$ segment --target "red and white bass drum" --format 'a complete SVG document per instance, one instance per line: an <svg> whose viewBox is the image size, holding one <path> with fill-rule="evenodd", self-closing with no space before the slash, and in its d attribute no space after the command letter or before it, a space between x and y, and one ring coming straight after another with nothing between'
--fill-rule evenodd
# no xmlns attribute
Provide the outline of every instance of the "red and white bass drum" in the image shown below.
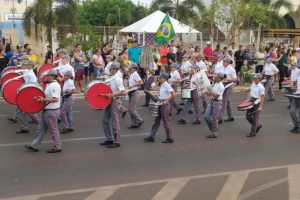
<svg viewBox="0 0 300 200"><path fill-rule="evenodd" d="M112 94L112 90L111 90L110 86L101 81L97 80L90 82L87 86L85 92L85 99L89 106L93 108L93 109L100 110L104 109L111 103L111 99L102 95L108 94Z"/></svg>

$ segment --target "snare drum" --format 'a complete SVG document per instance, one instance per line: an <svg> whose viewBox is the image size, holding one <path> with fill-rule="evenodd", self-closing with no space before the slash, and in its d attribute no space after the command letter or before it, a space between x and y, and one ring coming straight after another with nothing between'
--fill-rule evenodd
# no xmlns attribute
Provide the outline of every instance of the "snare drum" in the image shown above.
<svg viewBox="0 0 300 200"><path fill-rule="evenodd" d="M238 104L237 108L239 111L243 111L248 110L253 108L254 104L253 102L249 101L243 101L245 102L240 102L242 103Z"/></svg>
<svg viewBox="0 0 300 200"><path fill-rule="evenodd" d="M18 73L13 71L9 71L5 73L4 73L2 77L1 76L0 85L2 85L7 81L9 80L17 77L20 76L20 73ZM23 78L19 78L20 80L24 80Z"/></svg>
<svg viewBox="0 0 300 200"><path fill-rule="evenodd" d="M286 81L282 81L282 82L281 85L282 83L282 88L289 88L293 85L293 81L289 80L284 80Z"/></svg>
<svg viewBox="0 0 300 200"><path fill-rule="evenodd" d="M155 117L159 116L159 106L163 105L160 103L162 102L156 102L158 103L152 102L150 102L149 105L150 114Z"/></svg>
<svg viewBox="0 0 300 200"><path fill-rule="evenodd" d="M181 94L181 98L184 99L191 99L191 91L194 89L182 89Z"/></svg>
<svg viewBox="0 0 300 200"><path fill-rule="evenodd" d="M93 109L100 110L104 109L111 103L111 99L105 96L102 95L105 94L112 94L112 91L110 87L106 84L101 81L97 80L94 80L87 85L85 92L85 99L89 106L93 108Z"/></svg>
<svg viewBox="0 0 300 200"><path fill-rule="evenodd" d="M300 99L300 94L297 94L294 93L290 94L285 94L286 97L292 97L293 98Z"/></svg>
<svg viewBox="0 0 300 200"><path fill-rule="evenodd" d="M22 79L12 79L7 81L3 84L3 85L1 89L1 93L3 97L4 100L8 103L14 105L16 104L16 98L18 89L24 84L24 80Z"/></svg>
<svg viewBox="0 0 300 200"><path fill-rule="evenodd" d="M18 90L16 99L16 103L19 109L26 113L37 113L41 111L45 106L46 105L45 102L40 102L36 100L37 97L41 97L45 98L45 95L42 87L37 83L24 83Z"/></svg>

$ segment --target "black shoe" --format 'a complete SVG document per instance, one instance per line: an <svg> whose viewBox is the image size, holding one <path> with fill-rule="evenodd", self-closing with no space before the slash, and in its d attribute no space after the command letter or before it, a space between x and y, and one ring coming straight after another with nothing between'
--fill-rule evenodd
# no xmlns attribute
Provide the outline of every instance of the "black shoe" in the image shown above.
<svg viewBox="0 0 300 200"><path fill-rule="evenodd" d="M45 151L48 153L57 153L62 152L62 149L53 149L52 147L52 149Z"/></svg>
<svg viewBox="0 0 300 200"><path fill-rule="evenodd" d="M186 124L186 120L182 119L180 119L176 121L180 124Z"/></svg>
<svg viewBox="0 0 300 200"><path fill-rule="evenodd" d="M193 111L191 110L188 111L189 114L193 114Z"/></svg>
<svg viewBox="0 0 300 200"><path fill-rule="evenodd" d="M137 125L131 125L126 127L129 129L136 129L140 127Z"/></svg>
<svg viewBox="0 0 300 200"><path fill-rule="evenodd" d="M230 122L234 121L234 118L232 117L229 118L224 120L224 122Z"/></svg>
<svg viewBox="0 0 300 200"><path fill-rule="evenodd" d="M75 130L71 128L66 128L68 129L63 129L61 133L61 134L65 134L71 132L73 132Z"/></svg>
<svg viewBox="0 0 300 200"><path fill-rule="evenodd" d="M174 139L167 138L167 139L162 141L162 143L174 143Z"/></svg>
<svg viewBox="0 0 300 200"><path fill-rule="evenodd" d="M209 135L205 138L217 138L217 135Z"/></svg>
<svg viewBox="0 0 300 200"><path fill-rule="evenodd" d="M138 126L138 128L144 123L144 119L143 121L139 122L137 126Z"/></svg>
<svg viewBox="0 0 300 200"><path fill-rule="evenodd" d="M298 133L298 127L292 127L294 128L289 131L292 132L294 133L296 130Z"/></svg>
<svg viewBox="0 0 300 200"><path fill-rule="evenodd" d="M21 130L19 131L15 132L18 134L29 133L29 130Z"/></svg>
<svg viewBox="0 0 300 200"><path fill-rule="evenodd" d="M145 104L143 105L141 106L143 107L149 107L149 104Z"/></svg>
<svg viewBox="0 0 300 200"><path fill-rule="evenodd" d="M194 125L201 124L201 121L195 120L195 121L191 123Z"/></svg>
<svg viewBox="0 0 300 200"><path fill-rule="evenodd" d="M268 101L275 101L275 99L268 99Z"/></svg>
<svg viewBox="0 0 300 200"><path fill-rule="evenodd" d="M186 104L182 102L178 105L184 105Z"/></svg>
<svg viewBox="0 0 300 200"><path fill-rule="evenodd" d="M245 136L247 137L253 137L257 135L254 133L250 133Z"/></svg>
<svg viewBox="0 0 300 200"><path fill-rule="evenodd" d="M168 115L171 117L172 115L172 113L170 111Z"/></svg>
<svg viewBox="0 0 300 200"><path fill-rule="evenodd" d="M27 123L34 124L38 124L38 121L31 121Z"/></svg>
<svg viewBox="0 0 300 200"><path fill-rule="evenodd" d="M219 119L218 122L218 124L222 124L223 120Z"/></svg>
<svg viewBox="0 0 300 200"><path fill-rule="evenodd" d="M290 109L291 107L291 105L287 106L287 109Z"/></svg>
<svg viewBox="0 0 300 200"><path fill-rule="evenodd" d="M17 123L17 120L16 120L12 118L8 118L6 119L12 123Z"/></svg>
<svg viewBox="0 0 300 200"><path fill-rule="evenodd" d="M258 133L262 127L262 125L259 125L257 128L256 133Z"/></svg>
<svg viewBox="0 0 300 200"><path fill-rule="evenodd" d="M113 144L113 141L105 140L104 142L100 143L99 144L99 145L104 146L111 144Z"/></svg>
<svg viewBox="0 0 300 200"><path fill-rule="evenodd" d="M61 119L57 119L57 122L58 124L61 123Z"/></svg>
<svg viewBox="0 0 300 200"><path fill-rule="evenodd" d="M127 112L128 111L126 111L122 113L122 118L124 118L126 116Z"/></svg>
<svg viewBox="0 0 300 200"><path fill-rule="evenodd" d="M155 142L155 138L154 138L150 136L145 138L144 137L144 142L150 143L151 142Z"/></svg>
<svg viewBox="0 0 300 200"><path fill-rule="evenodd" d="M107 148L116 148L121 146L120 143L111 143L113 144L109 144L108 143Z"/></svg>
<svg viewBox="0 0 300 200"><path fill-rule="evenodd" d="M291 130L291 132L295 133L299 133L299 128Z"/></svg>
<svg viewBox="0 0 300 200"><path fill-rule="evenodd" d="M29 150L34 152L38 152L40 150L38 149L33 148L31 145L25 145L25 148Z"/></svg>
<svg viewBox="0 0 300 200"><path fill-rule="evenodd" d="M182 113L183 109L181 108L179 109L178 109L176 113L177 115L180 114L181 111Z"/></svg>

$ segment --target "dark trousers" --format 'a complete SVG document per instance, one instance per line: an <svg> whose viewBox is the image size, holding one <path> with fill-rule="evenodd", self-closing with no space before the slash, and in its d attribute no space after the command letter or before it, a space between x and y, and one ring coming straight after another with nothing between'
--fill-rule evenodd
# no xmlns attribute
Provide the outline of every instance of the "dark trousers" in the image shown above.
<svg viewBox="0 0 300 200"><path fill-rule="evenodd" d="M163 123L166 133L167 139L173 139L173 134L171 128L170 121L168 116L169 106L171 105L167 104L165 105L161 105L159 108L159 114L156 118L155 116L154 124L152 126L151 130L151 134L150 136L154 138L156 135L156 134L161 122L162 119Z"/></svg>
<svg viewBox="0 0 300 200"><path fill-rule="evenodd" d="M255 104L252 109L247 110L246 114L246 118L251 125L251 133L256 133L256 131L259 125L259 115L260 111L256 111L258 108L260 104Z"/></svg>

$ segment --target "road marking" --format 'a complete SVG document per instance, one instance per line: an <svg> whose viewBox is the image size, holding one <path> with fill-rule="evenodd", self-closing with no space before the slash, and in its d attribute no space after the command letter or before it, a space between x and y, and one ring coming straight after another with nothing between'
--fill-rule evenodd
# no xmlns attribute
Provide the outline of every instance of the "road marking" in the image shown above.
<svg viewBox="0 0 300 200"><path fill-rule="evenodd" d="M179 179L173 180L168 182L152 199L153 200L172 200L176 197L186 184L187 183L189 179L185 178L181 178Z"/></svg>
<svg viewBox="0 0 300 200"><path fill-rule="evenodd" d="M289 167L288 168L289 190L289 199L292 200L299 200L300 198L300 168L295 166L291 166Z"/></svg>
<svg viewBox="0 0 300 200"><path fill-rule="evenodd" d="M235 200L238 198L241 191L248 176L248 172L246 171L242 171L240 172L234 173L229 176L226 182L218 196L216 200Z"/></svg>
<svg viewBox="0 0 300 200"><path fill-rule="evenodd" d="M115 191L119 189L119 187L104 187L102 188L97 190L86 198L84 199L87 200L105 200L107 199L114 194Z"/></svg>

